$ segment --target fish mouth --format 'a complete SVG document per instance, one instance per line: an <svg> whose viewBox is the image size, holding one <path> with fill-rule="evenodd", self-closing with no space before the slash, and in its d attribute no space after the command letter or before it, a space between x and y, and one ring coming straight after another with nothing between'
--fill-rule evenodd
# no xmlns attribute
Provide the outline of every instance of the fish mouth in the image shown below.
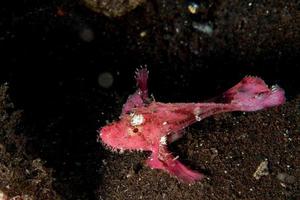
<svg viewBox="0 0 300 200"><path fill-rule="evenodd" d="M133 136L129 136L126 132L124 137L121 136L123 135L118 133L122 133L117 127L113 127L113 131L112 132L111 127L103 127L99 132L98 138L98 142L100 142L104 148L105 149L115 153L124 154L122 153L127 152L140 151L138 152L148 151L149 148L147 148L143 145L135 145L137 142L133 140L128 139L132 137ZM119 129L122 130L124 129Z"/></svg>
<svg viewBox="0 0 300 200"><path fill-rule="evenodd" d="M124 153L124 149L119 147L116 147L118 146L114 144L110 142L108 142L110 141L106 139L103 132L100 131L99 136L97 140L97 141L101 143L101 144L105 149L110 151L113 152L121 154Z"/></svg>
<svg viewBox="0 0 300 200"><path fill-rule="evenodd" d="M124 145L124 138L120 137L122 136L122 129L116 124L112 124L104 127L99 131L98 140L106 150L107 150L121 154L125 152L125 150L127 150L126 146L126 142Z"/></svg>

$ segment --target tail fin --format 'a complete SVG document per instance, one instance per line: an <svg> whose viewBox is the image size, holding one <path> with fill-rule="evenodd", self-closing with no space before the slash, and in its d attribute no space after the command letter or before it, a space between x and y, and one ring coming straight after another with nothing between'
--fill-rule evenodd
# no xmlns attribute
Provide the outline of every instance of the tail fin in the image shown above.
<svg viewBox="0 0 300 200"><path fill-rule="evenodd" d="M255 77L247 76L241 80L238 84L226 91L223 95L223 97L226 102L236 106L238 110L243 111L254 111L269 107L271 107L283 104L285 100L284 90L277 85L275 85L269 88L262 79Z"/></svg>

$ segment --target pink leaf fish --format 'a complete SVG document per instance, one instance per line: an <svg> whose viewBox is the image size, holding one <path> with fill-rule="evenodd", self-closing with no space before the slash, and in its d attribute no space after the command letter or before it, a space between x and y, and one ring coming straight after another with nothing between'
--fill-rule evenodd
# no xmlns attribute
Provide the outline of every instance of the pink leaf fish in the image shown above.
<svg viewBox="0 0 300 200"><path fill-rule="evenodd" d="M184 128L194 123L212 115L225 112L238 111L255 111L270 107L281 105L285 102L284 90L276 85L269 88L262 79L255 77L248 76L244 78L237 84L222 94L222 103L164 103L152 101L148 98L148 90L147 86L148 72L146 68L141 68L136 71L136 80L138 89L133 95L129 96L127 101L123 106L122 112L118 121L113 122L103 127L100 131L100 138L103 144L113 150L117 150L121 152L125 150L134 150L149 151L152 153L145 163L152 169L161 169L176 177L180 180L187 183L192 183L203 178L203 174L190 169L183 164L168 151L167 145L181 137L183 133Z"/></svg>

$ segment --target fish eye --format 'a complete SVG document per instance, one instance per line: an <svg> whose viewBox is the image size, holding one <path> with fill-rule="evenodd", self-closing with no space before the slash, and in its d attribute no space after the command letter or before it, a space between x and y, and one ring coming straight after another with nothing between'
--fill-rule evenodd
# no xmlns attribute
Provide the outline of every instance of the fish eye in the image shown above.
<svg viewBox="0 0 300 200"><path fill-rule="evenodd" d="M135 127L135 129L134 127L132 131L135 133L139 132L139 129Z"/></svg>

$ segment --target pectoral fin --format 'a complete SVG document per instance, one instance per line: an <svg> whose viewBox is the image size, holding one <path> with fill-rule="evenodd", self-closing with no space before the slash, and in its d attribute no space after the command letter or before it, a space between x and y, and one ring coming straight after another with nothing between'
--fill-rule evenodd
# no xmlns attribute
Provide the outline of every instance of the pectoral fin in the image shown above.
<svg viewBox="0 0 300 200"><path fill-rule="evenodd" d="M181 181L188 183L193 183L197 181L202 179L204 176L203 174L199 173L188 168L184 165L168 151L166 146L161 144L157 152L155 151L153 152L146 162L149 167L153 169L161 169L167 172L171 175L176 177L177 178Z"/></svg>

